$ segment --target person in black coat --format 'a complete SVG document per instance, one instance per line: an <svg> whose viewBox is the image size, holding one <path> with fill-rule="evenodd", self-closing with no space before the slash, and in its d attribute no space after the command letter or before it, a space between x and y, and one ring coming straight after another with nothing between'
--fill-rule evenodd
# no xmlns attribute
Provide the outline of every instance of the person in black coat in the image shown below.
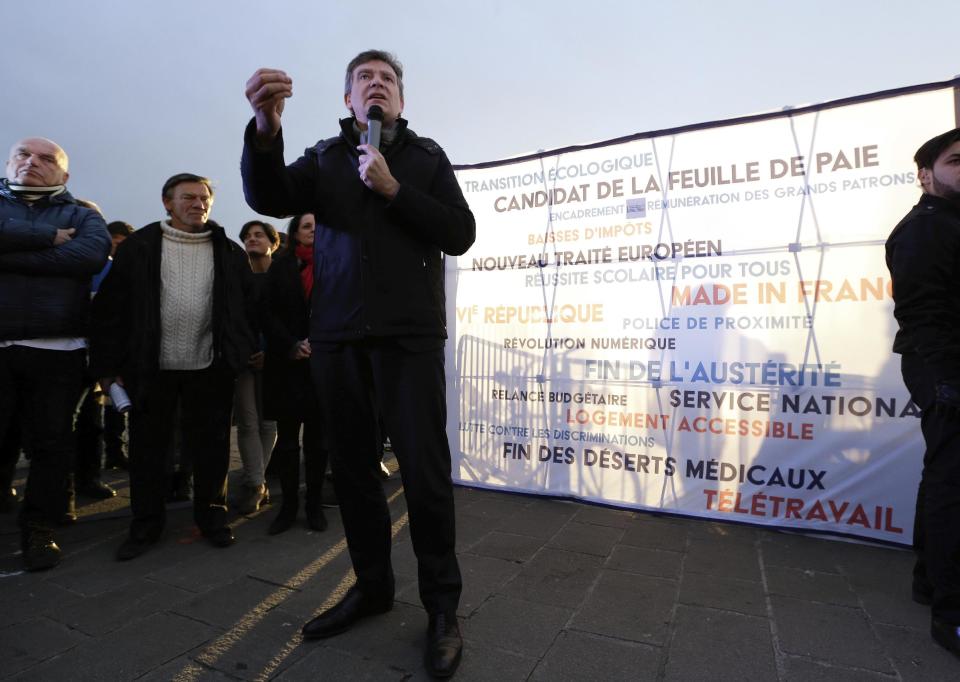
<svg viewBox="0 0 960 682"><path fill-rule="evenodd" d="M287 166L280 122L286 99L292 96L292 79L283 71L261 68L247 82L246 94L255 114L245 133L241 168L246 202L260 214L280 216L311 211L316 218L314 297L310 320L311 365L327 424L335 487L356 581L340 602L303 625L304 638L326 638L342 633L361 619L392 609L396 582L391 565L391 513L380 477L377 419L382 416L400 467L414 553L417 557L419 594L428 616L425 658L429 674L447 678L455 672L463 652L456 614L463 582L457 559L451 453L447 433L444 345L447 336L444 255L464 255L476 238L476 224L448 158L436 141L414 134L403 117L403 68L394 56L380 50L366 50L349 61L344 76L344 104L352 116L340 121L340 134L321 141Z"/></svg>
<svg viewBox="0 0 960 682"><path fill-rule="evenodd" d="M960 656L960 452L960 291L957 284L960 273L960 127L927 140L914 156L923 193L917 205L897 224L886 243L886 260L893 284L894 312L898 327L892 351L901 355L901 374L912 399L922 412L920 426L926 447L917 498L913 541L917 559L913 575L912 595L915 602L931 605L931 633L935 641L956 656Z"/></svg>
<svg viewBox="0 0 960 682"><path fill-rule="evenodd" d="M226 489L230 458L230 418L236 374L247 367L256 347L250 323L255 314L252 295L252 274L245 251L226 236L223 228L208 219L214 196L209 178L183 172L168 179L160 194L169 219L151 224L135 232L118 248L115 261L92 303L91 371L107 392L114 381L126 390L132 403L130 414L130 496L133 519L128 537L117 550L117 560L133 560L159 541L166 522L164 464L173 432L171 426L178 409L182 454L194 467L194 518L204 537L216 547L228 547L236 541L227 520Z"/></svg>
<svg viewBox="0 0 960 682"><path fill-rule="evenodd" d="M287 246L274 260L267 274L266 318L264 324L267 345L264 375L264 417L277 421L277 441L272 457L273 465L280 477L282 502L279 513L269 526L269 534L282 533L290 528L296 518L299 499L300 431L303 426L303 445L306 492L305 509L308 527L321 532L328 526L321 504L321 493L327 462L327 451L323 442L319 405L310 374L309 360L311 349L308 337L311 295L313 284L313 245L315 225L314 215L308 214L294 216L289 223Z"/></svg>

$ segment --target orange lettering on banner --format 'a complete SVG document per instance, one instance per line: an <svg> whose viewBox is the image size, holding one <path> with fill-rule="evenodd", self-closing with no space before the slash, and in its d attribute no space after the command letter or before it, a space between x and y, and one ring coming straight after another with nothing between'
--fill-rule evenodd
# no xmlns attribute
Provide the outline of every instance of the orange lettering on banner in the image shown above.
<svg viewBox="0 0 960 682"><path fill-rule="evenodd" d="M866 528L870 528L869 520L862 506L859 503L847 521L847 525L860 525Z"/></svg>
<svg viewBox="0 0 960 682"><path fill-rule="evenodd" d="M746 283L736 283L730 286L719 284L712 285L712 287L700 286L693 289L689 286L681 287L672 286L672 304L676 306L745 304L747 304Z"/></svg>
<svg viewBox="0 0 960 682"><path fill-rule="evenodd" d="M807 513L805 517L806 520L811 520L815 519L824 521L828 521L826 514L820 501L816 501L809 511Z"/></svg>
<svg viewBox="0 0 960 682"><path fill-rule="evenodd" d="M805 422L798 425L791 422L738 419L698 416L691 420L684 416L677 423L676 430L708 434L718 436L760 437L789 440L814 440L814 423Z"/></svg>
<svg viewBox="0 0 960 682"><path fill-rule="evenodd" d="M877 276L876 278L861 278L854 280L845 279L838 283L827 280L802 280L798 282L797 291L797 301L803 303L808 297L817 302L832 303L850 301L881 301L885 299L892 299L892 279Z"/></svg>
<svg viewBox="0 0 960 682"><path fill-rule="evenodd" d="M795 519L803 521L816 521L846 525L856 525L867 529L899 534L903 534L903 528L894 524L894 507L874 506L872 520L863 505L859 503L853 506L847 501L838 503L833 500L825 500L832 518L828 517L824 502L820 500L809 501L799 498L786 498L761 492L748 496L742 492L726 489L703 489L706 500L705 510L771 518Z"/></svg>
<svg viewBox="0 0 960 682"><path fill-rule="evenodd" d="M562 304L554 306L549 310L543 306L488 306L483 309L483 322L493 324L575 323L604 322L604 308L602 303L588 304Z"/></svg>
<svg viewBox="0 0 960 682"><path fill-rule="evenodd" d="M667 430L669 415L661 414L650 414L639 412L626 412L597 410L591 411L580 409L576 410L566 409L566 423L583 425L590 424Z"/></svg>

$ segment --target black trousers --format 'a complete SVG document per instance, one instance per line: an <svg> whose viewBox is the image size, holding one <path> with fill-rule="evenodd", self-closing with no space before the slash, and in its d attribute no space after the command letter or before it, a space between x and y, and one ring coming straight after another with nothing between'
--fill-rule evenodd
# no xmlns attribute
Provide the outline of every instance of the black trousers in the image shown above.
<svg viewBox="0 0 960 682"><path fill-rule="evenodd" d="M139 537L161 531L165 523L165 496L168 489L166 462L173 433L174 418L177 405L181 406L180 424L182 454L194 463L194 518L201 531L212 531L226 524L226 488L229 465L229 441L234 377L231 373L214 368L193 371L161 371L151 381L141 402L136 403L130 413L130 437L129 460L131 507L133 515L131 535Z"/></svg>
<svg viewBox="0 0 960 682"><path fill-rule="evenodd" d="M390 558L391 522L379 470L380 463L378 412L382 417L399 463L407 504L412 544L417 557L420 598L428 613L456 611L463 583L455 553L455 524L450 452L446 436L446 413L443 344L439 339L426 351L393 339L325 345L314 344L311 365L330 437L332 470L348 545L359 589L374 599L393 599L394 579Z"/></svg>
<svg viewBox="0 0 960 682"><path fill-rule="evenodd" d="M86 354L84 349L69 351L38 349L25 346L0 347L0 434L6 434L10 423L19 417L21 421L21 440L24 450L30 454L30 468L19 518L21 526L31 523L55 524L61 519L66 507L67 474L72 470L76 444L73 429L73 416L80 393Z"/></svg>
<svg viewBox="0 0 960 682"><path fill-rule="evenodd" d="M314 404L312 414L306 415L303 420L292 417L285 417L277 420L277 439L271 458L280 480L283 502L283 506L296 508L298 504L300 477L300 430L303 425L303 454L306 483L306 492L305 505L307 509L317 508L322 502L322 489L328 458L328 453L324 446L321 427L321 416L318 411L318 407Z"/></svg>
<svg viewBox="0 0 960 682"><path fill-rule="evenodd" d="M905 354L902 358L902 375L913 401L922 410L921 427L926 447L923 462L923 469L917 497L914 533L914 548L917 556L913 579L919 583L928 582L934 589L932 616L960 626L960 421L936 414L934 408L936 379L917 354Z"/></svg>

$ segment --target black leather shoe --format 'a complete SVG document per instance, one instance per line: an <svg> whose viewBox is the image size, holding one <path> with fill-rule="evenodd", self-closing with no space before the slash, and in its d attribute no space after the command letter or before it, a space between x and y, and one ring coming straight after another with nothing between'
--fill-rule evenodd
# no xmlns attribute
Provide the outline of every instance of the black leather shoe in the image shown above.
<svg viewBox="0 0 960 682"><path fill-rule="evenodd" d="M462 653L462 640L455 612L432 614L429 619L425 657L425 663L428 673L435 678L448 678L454 674L460 662Z"/></svg>
<svg viewBox="0 0 960 682"><path fill-rule="evenodd" d="M931 622L931 635L936 642L959 658L960 656L960 626L933 618Z"/></svg>
<svg viewBox="0 0 960 682"><path fill-rule="evenodd" d="M365 597L355 585L349 589L341 601L304 625L302 629L302 634L305 639L317 639L326 638L346 631L362 618L386 612L392 609L392 599L388 601L376 601Z"/></svg>
<svg viewBox="0 0 960 682"><path fill-rule="evenodd" d="M98 479L92 479L78 484L76 490L77 494L83 495L95 499L109 499L116 496L116 491L110 486Z"/></svg>
<svg viewBox="0 0 960 682"><path fill-rule="evenodd" d="M236 543L236 539L229 527L224 527L203 531L204 536L214 547L225 548L231 546Z"/></svg>
<svg viewBox="0 0 960 682"><path fill-rule="evenodd" d="M322 508L320 505L308 505L305 509L308 527L315 531L323 531L327 529L328 523Z"/></svg>
<svg viewBox="0 0 960 682"><path fill-rule="evenodd" d="M46 525L35 523L29 523L21 532L21 546L23 554L23 562L25 570L30 571L46 570L54 567L60 563L62 552L54 540L52 529Z"/></svg>
<svg viewBox="0 0 960 682"><path fill-rule="evenodd" d="M271 522L268 528L268 534L275 535L285 532L292 526L296 518L297 508L288 506L282 505L278 514Z"/></svg>

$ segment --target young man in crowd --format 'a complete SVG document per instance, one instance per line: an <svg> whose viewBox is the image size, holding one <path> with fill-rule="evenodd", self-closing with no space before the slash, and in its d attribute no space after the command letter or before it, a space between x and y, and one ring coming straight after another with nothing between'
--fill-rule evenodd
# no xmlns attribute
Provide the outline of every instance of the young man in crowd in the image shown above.
<svg viewBox="0 0 960 682"><path fill-rule="evenodd" d="M917 150L915 157L923 193L918 203L898 224L886 242L886 258L893 282L894 314L899 325L892 350L902 355L902 376L914 403L921 409L921 429L926 446L916 506L914 545L917 557L913 580L913 599L932 606L931 636L942 646L960 657L960 472L960 284L960 127L930 139Z"/></svg>

